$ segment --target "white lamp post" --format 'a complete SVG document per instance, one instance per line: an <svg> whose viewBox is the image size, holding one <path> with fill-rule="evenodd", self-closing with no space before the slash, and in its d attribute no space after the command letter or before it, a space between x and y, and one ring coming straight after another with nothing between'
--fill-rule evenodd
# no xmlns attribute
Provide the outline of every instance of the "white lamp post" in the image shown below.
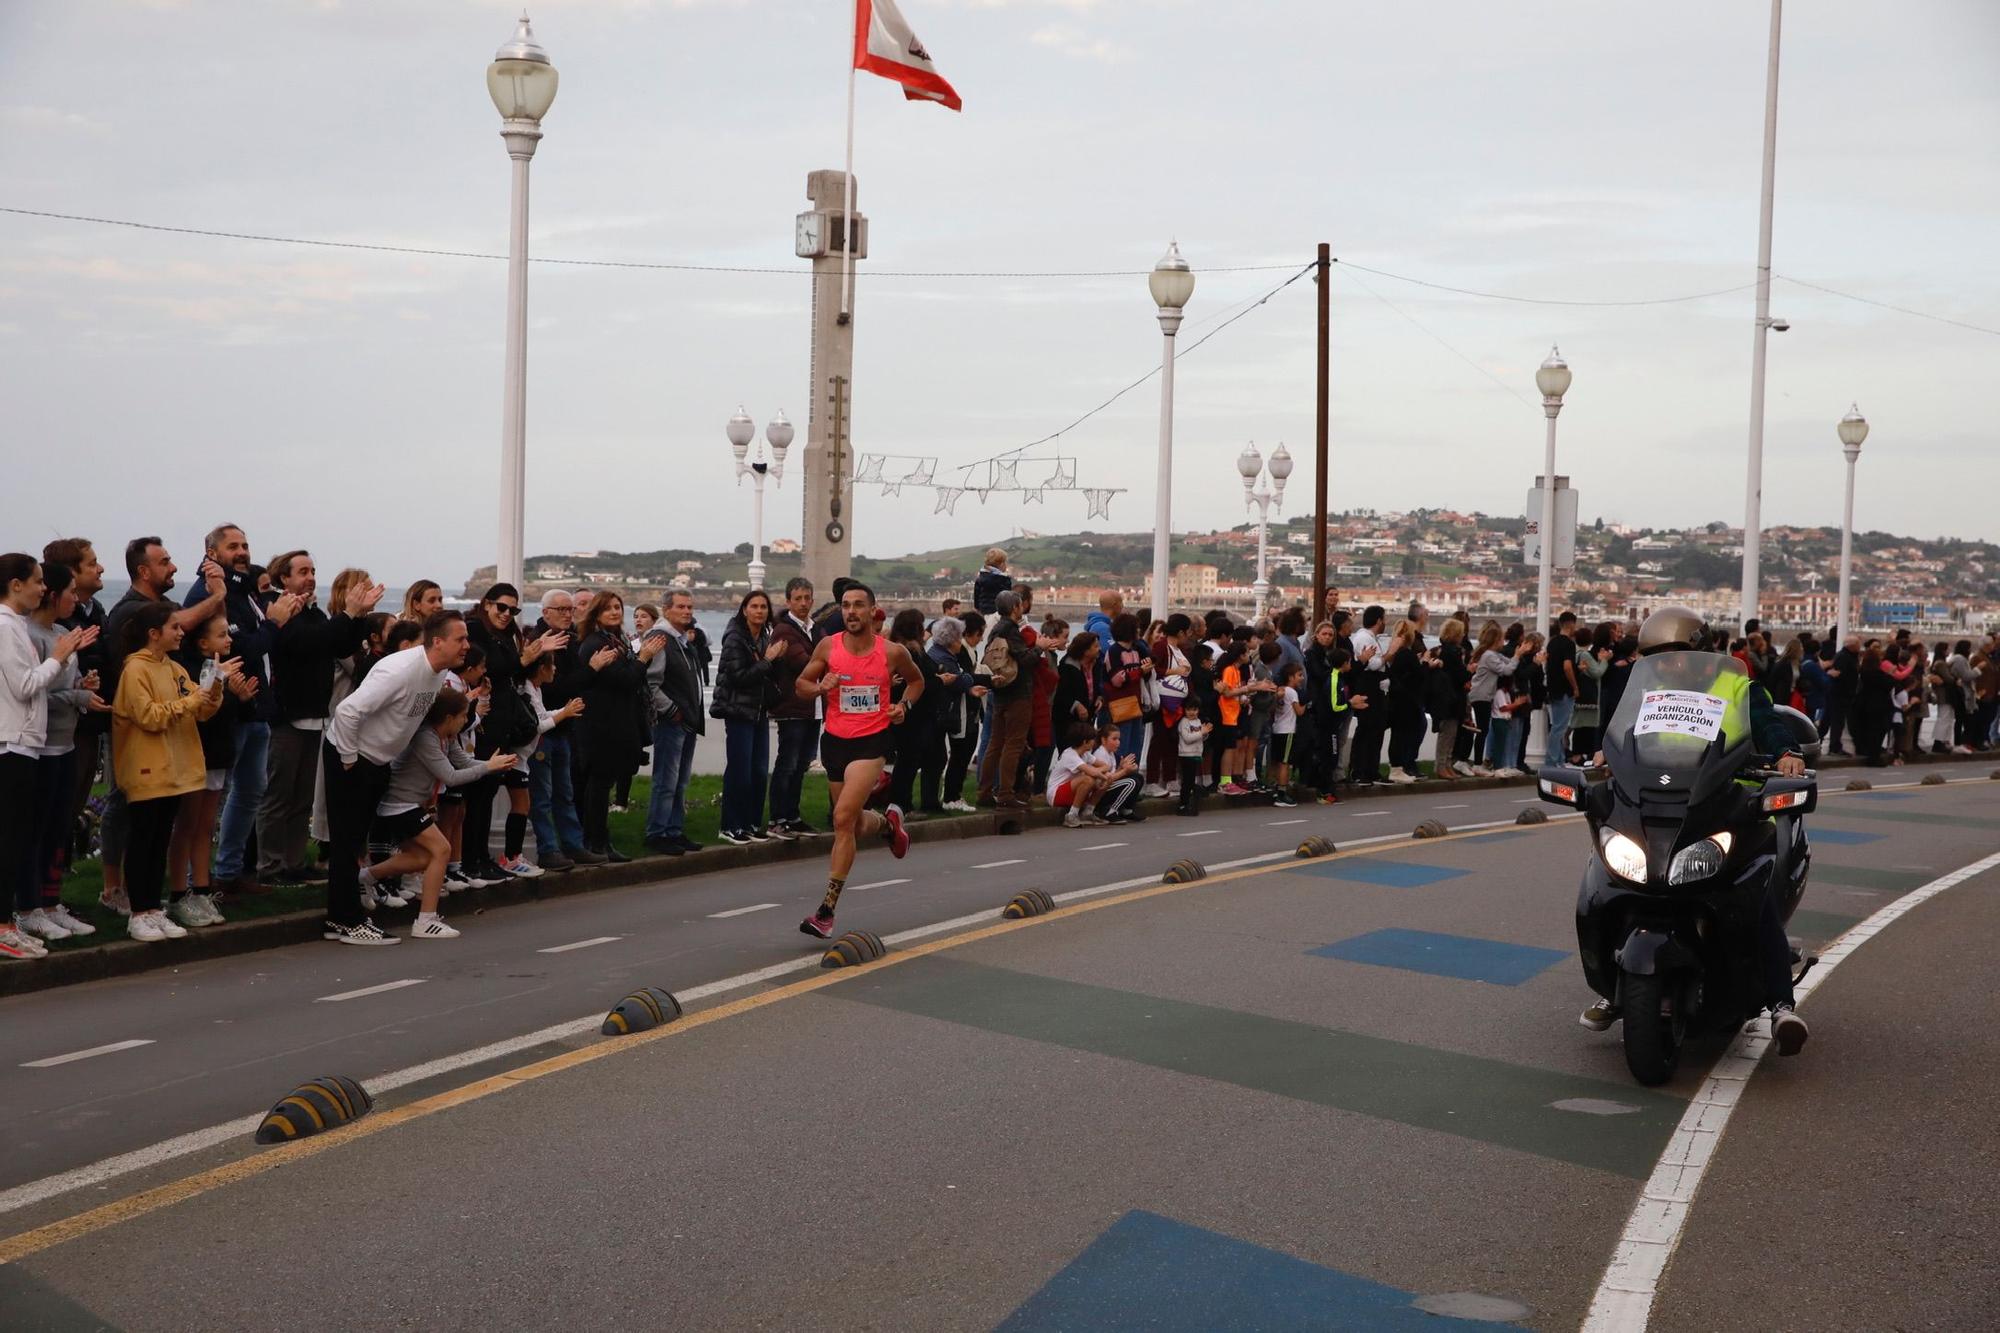
<svg viewBox="0 0 2000 1333"><path fill-rule="evenodd" d="M524 13L511 40L498 51L486 74L489 93L503 118L502 137L512 162L507 324L497 573L500 581L521 584L524 558L525 453L525 388L529 165L542 134L540 122L553 104L559 78L544 49L537 43Z"/></svg>
<svg viewBox="0 0 2000 1333"><path fill-rule="evenodd" d="M1256 578L1253 587L1255 611L1261 613L1268 605L1269 583L1266 572L1266 551L1268 519L1274 506L1281 511L1283 494L1287 479L1293 470L1293 460L1281 442L1269 461L1268 470L1271 486L1258 488L1258 479L1266 466L1252 441L1237 459L1237 469L1245 491L1246 513L1255 505L1258 514Z"/></svg>
<svg viewBox="0 0 2000 1333"><path fill-rule="evenodd" d="M1174 383L1175 337L1195 284L1195 277L1174 242L1149 275L1149 288L1163 334L1162 390L1157 467L1156 515L1153 558L1152 618L1163 619L1171 609L1167 603L1170 577L1171 527L1172 420Z"/></svg>
<svg viewBox="0 0 2000 1333"><path fill-rule="evenodd" d="M1846 479L1839 580L1839 601L1836 636L1836 652L1844 647L1850 629L1851 601L1851 565L1854 497L1856 466L1861 449L1869 430L1868 421L1859 413L1857 404L1839 423L1837 429L1846 462Z"/></svg>
<svg viewBox="0 0 2000 1333"><path fill-rule="evenodd" d="M1546 421L1545 450L1541 513L1539 523L1540 543L1537 602L1537 627L1546 642L1552 623L1552 591L1557 503L1555 485L1556 420L1573 375L1556 347L1536 371L1536 385L1542 396ZM1535 710L1531 719L1528 758L1531 771L1546 760L1547 740L1546 721L1541 710Z"/></svg>
<svg viewBox="0 0 2000 1333"><path fill-rule="evenodd" d="M1769 315L1779 61L1782 11L1782 0L1771 0L1769 27L1753 345L1751 417L1748 444L1745 519L1743 537L1742 617L1745 622L1757 617L1760 591L1761 489L1767 342L1770 331L1787 332L1788 321Z"/></svg>
<svg viewBox="0 0 2000 1333"><path fill-rule="evenodd" d="M748 461L748 449L756 433L753 419L739 405L739 411L726 423L726 434L734 457L738 485L747 473L753 478L753 547L748 570L749 583L753 589L764 587L767 570L763 558L763 503L765 481L767 474L781 486L786 452L794 440L794 429L781 410L767 426L765 436L774 461L766 463L761 447L755 462Z"/></svg>

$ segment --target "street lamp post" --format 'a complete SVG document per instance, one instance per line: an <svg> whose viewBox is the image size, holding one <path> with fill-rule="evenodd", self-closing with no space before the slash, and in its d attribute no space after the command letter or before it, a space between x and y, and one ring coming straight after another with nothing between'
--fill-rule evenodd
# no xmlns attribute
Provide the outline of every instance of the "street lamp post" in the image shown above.
<svg viewBox="0 0 2000 1333"><path fill-rule="evenodd" d="M1546 425L1541 515L1539 521L1540 540L1537 601L1537 627L1545 642L1551 630L1556 517L1556 421L1573 375L1556 347L1536 371L1536 385L1542 396ZM1531 770L1538 767L1547 758L1547 724L1540 709L1532 714L1528 758Z"/></svg>
<svg viewBox="0 0 2000 1333"><path fill-rule="evenodd" d="M497 579L520 586L524 562L526 333L529 167L542 133L540 122L553 104L559 77L524 13L511 40L499 49L487 72L488 91L503 120L501 134L512 162L507 319Z"/></svg>
<svg viewBox="0 0 2000 1333"><path fill-rule="evenodd" d="M1750 423L1748 443L1742 578L1742 617L1745 622L1757 617L1760 591L1761 491L1767 347L1769 332L1787 332L1788 321L1770 316L1770 285L1782 0L1771 0L1769 31L1754 324Z"/></svg>
<svg viewBox="0 0 2000 1333"><path fill-rule="evenodd" d="M1171 609L1167 603L1170 574L1171 536L1171 491L1175 337L1183 317L1183 310L1194 289L1195 277L1174 241L1149 276L1149 288L1163 334L1162 383L1157 468L1156 515L1153 557L1152 617L1162 619Z"/></svg>
<svg viewBox="0 0 2000 1333"><path fill-rule="evenodd" d="M1237 469L1244 488L1247 513L1254 505L1258 514L1256 578L1253 587L1255 611L1260 613L1268 606L1269 584L1266 572L1266 552L1268 519L1274 506L1281 512L1286 481L1293 469L1293 460L1281 442L1268 463L1269 487L1258 487L1259 476L1267 467L1252 441L1237 459Z"/></svg>
<svg viewBox="0 0 2000 1333"><path fill-rule="evenodd" d="M786 452L794 439L794 429L782 411L767 425L765 437L772 454L772 462L766 462L761 447L755 462L748 460L748 448L757 433L752 419L741 406L726 424L726 434L734 456L738 486L746 474L753 478L753 535L748 577L752 589L764 588L767 572L763 557L763 505L765 481L767 474L781 486Z"/></svg>
<svg viewBox="0 0 2000 1333"><path fill-rule="evenodd" d="M1839 580L1839 600L1836 635L1836 652L1844 646L1850 629L1851 601L1851 566L1854 498L1856 466L1861 449L1870 427L1855 405L1839 423L1837 429L1846 463L1846 478Z"/></svg>

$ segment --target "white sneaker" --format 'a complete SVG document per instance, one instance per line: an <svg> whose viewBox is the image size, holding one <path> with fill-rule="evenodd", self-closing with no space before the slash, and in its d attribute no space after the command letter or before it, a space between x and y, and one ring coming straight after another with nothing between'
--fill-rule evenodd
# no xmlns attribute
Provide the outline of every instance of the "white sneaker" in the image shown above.
<svg viewBox="0 0 2000 1333"><path fill-rule="evenodd" d="M378 884L374 886L376 899L381 905L389 907L402 907L407 905L408 900L405 896L400 880L394 883Z"/></svg>
<svg viewBox="0 0 2000 1333"><path fill-rule="evenodd" d="M174 902L168 910L170 917L184 927L197 928L210 924L199 900L201 895L191 892Z"/></svg>
<svg viewBox="0 0 2000 1333"><path fill-rule="evenodd" d="M1076 807L1071 807L1064 816L1063 827L1072 829L1082 827L1082 814L1080 809Z"/></svg>
<svg viewBox="0 0 2000 1333"><path fill-rule="evenodd" d="M41 940L17 930L10 924L0 925L0 957L21 960L39 959L46 956L48 950Z"/></svg>
<svg viewBox="0 0 2000 1333"><path fill-rule="evenodd" d="M445 923L441 918L434 914L421 914L411 930L411 938L416 939L440 940L460 938L461 932Z"/></svg>
<svg viewBox="0 0 2000 1333"><path fill-rule="evenodd" d="M1392 768L1389 772L1387 778L1388 782L1398 785L1409 785L1416 782L1417 778L1399 769Z"/></svg>
<svg viewBox="0 0 2000 1333"><path fill-rule="evenodd" d="M224 924L226 919L220 909L215 892L197 895L201 900L201 905L208 918L207 924L212 925Z"/></svg>
<svg viewBox="0 0 2000 1333"><path fill-rule="evenodd" d="M1165 786L1157 783L1151 783L1141 787L1140 796L1146 798L1157 798L1164 797L1168 794Z"/></svg>
<svg viewBox="0 0 2000 1333"><path fill-rule="evenodd" d="M100 905L119 915L129 917L133 914L126 891L122 887L105 889L100 894Z"/></svg>
<svg viewBox="0 0 2000 1333"><path fill-rule="evenodd" d="M44 909L37 908L25 913L16 913L13 918L14 927L17 932L52 941L68 938L72 932L50 917Z"/></svg>
<svg viewBox="0 0 2000 1333"><path fill-rule="evenodd" d="M150 914L154 919L155 925L163 936L168 939L176 939L185 938L189 932L183 927L172 919L165 910L156 909Z"/></svg>
<svg viewBox="0 0 2000 1333"><path fill-rule="evenodd" d="M1484 778L1495 776L1494 771L1484 764L1476 764L1472 766L1472 776Z"/></svg>
<svg viewBox="0 0 2000 1333"><path fill-rule="evenodd" d="M1165 787L1163 793L1167 798L1176 798L1180 795L1181 785L1178 781L1168 783Z"/></svg>
<svg viewBox="0 0 2000 1333"><path fill-rule="evenodd" d="M973 812L977 808L961 799L944 802L943 808L949 811L967 813Z"/></svg>
<svg viewBox="0 0 2000 1333"><path fill-rule="evenodd" d="M80 937L96 933L96 927L75 916L64 906L59 904L55 907L44 909L48 917L57 924L68 930L71 935Z"/></svg>
<svg viewBox="0 0 2000 1333"><path fill-rule="evenodd" d="M149 943L164 941L167 937L161 927L164 917L152 912L136 912L131 915L128 925L128 936L134 940Z"/></svg>
<svg viewBox="0 0 2000 1333"><path fill-rule="evenodd" d="M379 900L376 888L372 883L364 881L360 883L359 894L361 903L365 912L371 912L377 907Z"/></svg>
<svg viewBox="0 0 2000 1333"><path fill-rule="evenodd" d="M1496 771L1493 776L1504 778L1520 778L1528 775L1522 770L1510 767Z"/></svg>
<svg viewBox="0 0 2000 1333"><path fill-rule="evenodd" d="M1452 765L1453 770L1462 776L1469 777L1477 776L1475 769L1471 764L1465 761L1455 761Z"/></svg>

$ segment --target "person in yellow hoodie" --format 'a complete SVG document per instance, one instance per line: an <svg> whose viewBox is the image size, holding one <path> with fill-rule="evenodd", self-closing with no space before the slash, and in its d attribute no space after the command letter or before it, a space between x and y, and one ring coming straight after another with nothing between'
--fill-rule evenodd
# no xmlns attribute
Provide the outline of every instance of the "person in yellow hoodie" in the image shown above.
<svg viewBox="0 0 2000 1333"><path fill-rule="evenodd" d="M113 707L113 758L118 783L129 799L130 831L125 860L126 891L132 908L128 934L144 943L183 937L187 932L162 911L162 891L173 828L182 797L205 786L205 765L198 725L219 711L227 682L240 671L240 658L220 662L199 686L171 656L180 648L184 632L171 605L163 601L138 608L124 625L126 658Z"/></svg>

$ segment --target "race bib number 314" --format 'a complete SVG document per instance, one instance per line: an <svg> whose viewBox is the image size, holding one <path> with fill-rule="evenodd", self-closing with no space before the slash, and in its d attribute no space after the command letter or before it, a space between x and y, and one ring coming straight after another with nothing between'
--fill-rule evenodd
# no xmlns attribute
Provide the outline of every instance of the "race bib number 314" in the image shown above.
<svg viewBox="0 0 2000 1333"><path fill-rule="evenodd" d="M881 708L881 694L879 685L842 685L839 691L840 710L844 713L854 714L879 712Z"/></svg>
<svg viewBox="0 0 2000 1333"><path fill-rule="evenodd" d="M1720 734L1727 701L1714 695L1692 691L1661 690L1645 692L1633 729L1634 735L1669 734L1692 736L1706 742L1712 741Z"/></svg>

